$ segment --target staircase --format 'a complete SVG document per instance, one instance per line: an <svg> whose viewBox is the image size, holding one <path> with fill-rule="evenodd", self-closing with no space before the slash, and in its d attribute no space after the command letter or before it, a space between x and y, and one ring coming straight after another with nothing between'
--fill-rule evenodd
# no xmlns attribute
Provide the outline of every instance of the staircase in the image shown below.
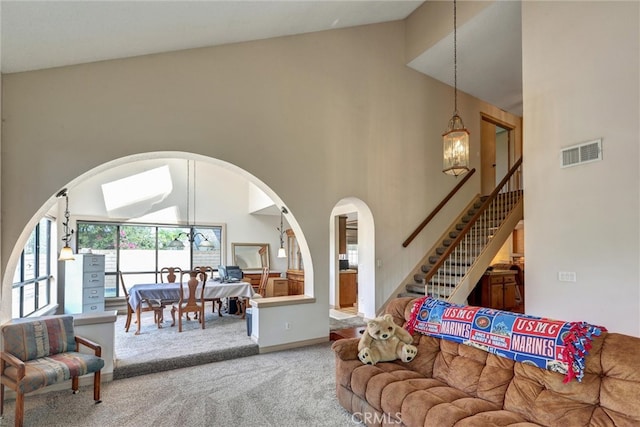
<svg viewBox="0 0 640 427"><path fill-rule="evenodd" d="M517 224L523 217L523 193L520 182L523 161L519 160L492 193L488 196L478 196L467 206L403 283L406 283L404 291L397 296L423 297L426 291L432 297L447 300L454 303L465 304L467 298Z"/></svg>

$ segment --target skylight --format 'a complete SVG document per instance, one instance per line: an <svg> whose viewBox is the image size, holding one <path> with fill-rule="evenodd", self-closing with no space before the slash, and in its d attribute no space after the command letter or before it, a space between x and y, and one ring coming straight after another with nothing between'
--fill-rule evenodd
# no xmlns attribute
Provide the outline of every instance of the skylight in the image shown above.
<svg viewBox="0 0 640 427"><path fill-rule="evenodd" d="M111 211L125 207L146 202L156 203L163 200L171 193L173 186L169 167L166 165L114 181L102 184L103 197L107 211Z"/></svg>

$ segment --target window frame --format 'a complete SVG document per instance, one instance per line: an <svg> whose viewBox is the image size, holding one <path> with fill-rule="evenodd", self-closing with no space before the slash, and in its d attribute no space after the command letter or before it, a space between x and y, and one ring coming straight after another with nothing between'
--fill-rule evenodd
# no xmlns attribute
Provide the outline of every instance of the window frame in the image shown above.
<svg viewBox="0 0 640 427"><path fill-rule="evenodd" d="M18 263L14 272L14 280L17 274L20 280L12 282L12 318L22 318L29 317L48 308L52 305L52 268L54 256L52 252L52 230L54 222L53 218L45 216L38 223L32 231L20 255ZM33 256L34 270L34 277L25 280L26 265L27 259L25 252L27 246L34 238L34 252ZM25 287L33 285L34 298L33 309L25 314ZM43 306L41 302L42 295L40 287L41 283L45 283L45 288L44 297L46 302ZM46 226L45 234L46 238L46 242L41 242L41 229L43 225ZM14 296L14 289L19 289L19 296L17 305ZM43 244L45 246L44 257L40 257ZM45 260L46 265L43 268L41 260ZM16 305L18 308L18 313L13 312Z"/></svg>
<svg viewBox="0 0 640 427"><path fill-rule="evenodd" d="M76 219L76 226L77 232L75 233L76 247L79 247L79 242L82 231L82 224L112 226L116 227L115 232L115 247L112 249L115 251L116 263L115 271L105 271L105 300L115 299L124 297L117 275L118 271L122 271L123 276L138 274L154 274L156 282L159 282L160 276L160 269L165 265L159 265L159 236L158 229L176 229L176 237L181 232L187 229L189 233L196 233L200 232L204 229L220 229L220 263L224 265L226 242L226 225L222 223L214 224L204 224L182 225L159 223L142 223L88 220ZM121 249L121 227L149 227L155 229L155 254L154 259L156 270L122 270L121 267ZM194 244L189 244L189 268L194 268L194 252L199 252L194 249ZM115 279L115 296L106 296L107 284L112 282ZM218 265L211 265L216 272ZM113 279L107 280L111 275Z"/></svg>

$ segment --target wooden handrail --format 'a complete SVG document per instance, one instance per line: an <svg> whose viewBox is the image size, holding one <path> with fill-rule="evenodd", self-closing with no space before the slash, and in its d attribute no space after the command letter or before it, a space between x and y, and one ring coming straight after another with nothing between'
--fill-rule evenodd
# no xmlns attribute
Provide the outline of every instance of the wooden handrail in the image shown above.
<svg viewBox="0 0 640 427"><path fill-rule="evenodd" d="M455 249L458 244L465 236L473 226L474 224L495 199L503 187L515 173L522 164L522 156L512 167L504 178L500 182L463 229L447 248L434 266L430 268L429 272L425 276L424 281L425 285L435 274Z"/></svg>
<svg viewBox="0 0 640 427"><path fill-rule="evenodd" d="M455 194L466 182L475 172L477 170L473 167L462 179L448 194L433 210L425 219L411 234L401 245L406 248L425 227L435 216L448 202Z"/></svg>

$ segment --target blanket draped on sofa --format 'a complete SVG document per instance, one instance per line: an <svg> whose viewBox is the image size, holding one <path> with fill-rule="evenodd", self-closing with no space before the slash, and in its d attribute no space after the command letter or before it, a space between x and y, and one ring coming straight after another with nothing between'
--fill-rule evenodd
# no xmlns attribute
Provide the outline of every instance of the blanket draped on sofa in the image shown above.
<svg viewBox="0 0 640 427"><path fill-rule="evenodd" d="M598 336L607 330L602 327L590 325L584 322L567 322L486 308L455 304L425 296L415 302L406 328L412 334L416 332L480 348L496 355L565 374L564 382L568 382L575 378L580 382L584 375L585 358L591 346L592 337Z"/></svg>

